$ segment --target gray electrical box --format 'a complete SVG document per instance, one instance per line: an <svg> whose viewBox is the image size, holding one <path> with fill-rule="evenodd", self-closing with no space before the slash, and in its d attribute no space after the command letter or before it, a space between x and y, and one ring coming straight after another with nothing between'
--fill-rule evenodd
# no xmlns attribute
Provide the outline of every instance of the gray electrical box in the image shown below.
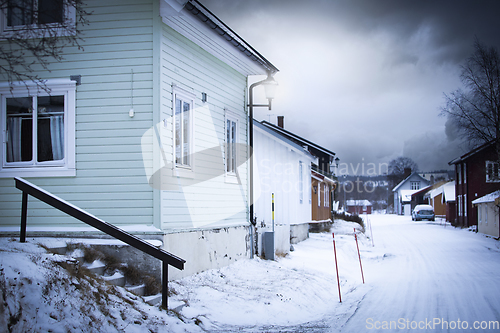
<svg viewBox="0 0 500 333"><path fill-rule="evenodd" d="M274 232L264 232L262 235L262 243L263 247L264 257L267 260L275 260L274 245Z"/></svg>

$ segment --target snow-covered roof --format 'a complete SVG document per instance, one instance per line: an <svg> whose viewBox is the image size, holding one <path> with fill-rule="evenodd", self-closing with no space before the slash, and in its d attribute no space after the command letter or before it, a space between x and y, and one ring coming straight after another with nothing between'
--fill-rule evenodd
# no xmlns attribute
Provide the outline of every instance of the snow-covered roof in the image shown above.
<svg viewBox="0 0 500 333"><path fill-rule="evenodd" d="M413 193L420 191L418 190L401 190L400 193L401 197L403 202L411 202L411 198Z"/></svg>
<svg viewBox="0 0 500 333"><path fill-rule="evenodd" d="M446 183L442 186L443 200L443 202L451 202L455 201L455 183L454 181Z"/></svg>
<svg viewBox="0 0 500 333"><path fill-rule="evenodd" d="M346 203L347 206L372 206L372 205L369 200L364 199L366 200L347 200Z"/></svg>
<svg viewBox="0 0 500 333"><path fill-rule="evenodd" d="M500 190L498 190L496 191L479 198L472 201L472 204L477 204L493 202L498 198L500 197Z"/></svg>
<svg viewBox="0 0 500 333"><path fill-rule="evenodd" d="M410 175L403 180L397 185L394 187L392 191L394 192L396 191L405 183L411 178L415 175L417 175L419 177L428 184L429 182L429 181L420 175L416 172L412 172Z"/></svg>

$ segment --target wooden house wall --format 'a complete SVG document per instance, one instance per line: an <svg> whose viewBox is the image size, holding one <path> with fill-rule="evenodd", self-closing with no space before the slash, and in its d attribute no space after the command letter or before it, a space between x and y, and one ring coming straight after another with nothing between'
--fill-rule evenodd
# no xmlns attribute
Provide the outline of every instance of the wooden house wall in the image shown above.
<svg viewBox="0 0 500 333"><path fill-rule="evenodd" d="M456 196L462 195L466 195L467 199L466 202L462 201L464 205L467 205L466 209L467 215L458 216L458 200L456 201L457 217L457 225L465 227L473 225L477 225L477 208L472 206L472 201L476 199L500 189L500 182L486 182L486 161L496 161L496 154L493 146L491 146L477 153L460 163L462 166L461 168L463 173L463 165L466 165L465 170L466 173L465 182L463 176L460 184L456 180Z"/></svg>
<svg viewBox="0 0 500 333"><path fill-rule="evenodd" d="M223 165L223 149L212 153L216 155L211 157L203 153L207 149L221 146L224 142L224 133L225 114L229 113L238 119L238 143L246 144L248 123L245 102L247 83L246 76L238 72L205 51L163 23L161 31L160 64L160 87L161 93L159 122L172 117L172 95L176 87L194 95L195 110L194 115L194 152L202 152L195 155L193 180L196 182L204 178L204 174L215 174ZM193 186L187 186L177 191L161 191L161 227L165 230L173 230L208 227L221 227L248 224L248 207L247 203L248 187L248 150L241 146L238 157L241 164L239 171L241 185L226 181L224 174L202 181ZM162 139L167 160L173 161L173 136L172 127L162 129ZM207 94L207 104L201 101L202 92Z"/></svg>
<svg viewBox="0 0 500 333"><path fill-rule="evenodd" d="M37 73L42 79L68 78L72 75L81 75L82 84L76 88L76 177L61 177L31 178L30 181L105 220L118 225L153 223L153 192L147 183L142 158L141 137L153 123L153 8L158 5L152 1L111 0L107 1L88 0L86 9L93 13L88 18L90 25L80 27L83 32L82 51L73 46L65 49L63 61L49 64L50 72L38 67ZM0 218L2 226L18 225L21 205L21 192L14 188L14 179L0 179ZM80 222L74 220L44 204L30 198L28 217L28 226L81 226ZM132 105L132 93L135 116L129 118L129 111Z"/></svg>

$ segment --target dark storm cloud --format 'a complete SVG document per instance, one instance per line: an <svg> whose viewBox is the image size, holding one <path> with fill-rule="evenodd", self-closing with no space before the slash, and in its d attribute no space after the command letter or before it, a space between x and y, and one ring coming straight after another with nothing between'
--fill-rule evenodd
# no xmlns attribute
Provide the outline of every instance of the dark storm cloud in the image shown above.
<svg viewBox="0 0 500 333"><path fill-rule="evenodd" d="M422 26L430 26L432 32L430 36L433 49L442 51L436 56L436 61L446 61L461 62L471 54L474 37L478 38L486 44L500 46L500 40L497 35L500 30L500 1L495 0L483 1L462 0L456 1L427 1L375 0L352 1L348 0L329 1L313 0L204 0L203 2L215 13L225 20L236 22L241 18L255 18L263 15L276 22L286 19L295 21L298 26L302 25L305 30L309 29L308 25L319 29L323 28L328 32L329 28L325 23L339 24L347 27L352 31L358 33L370 33L376 31L387 31L403 43L411 38ZM415 56L402 54L400 58L408 57L408 61L416 61Z"/></svg>
<svg viewBox="0 0 500 333"><path fill-rule="evenodd" d="M438 117L444 102L443 93L448 93L460 87L460 65L473 53L475 37L485 44L500 47L500 18L500 1L345 0L199 0L281 70L276 76L280 84L272 111L256 110L255 117L259 120L285 115L288 129L336 152L343 163L355 165L366 163L382 164L404 154L411 154L422 170L446 167L460 145L461 138L453 124L446 123L446 117ZM308 110L315 117L304 121L304 110Z"/></svg>

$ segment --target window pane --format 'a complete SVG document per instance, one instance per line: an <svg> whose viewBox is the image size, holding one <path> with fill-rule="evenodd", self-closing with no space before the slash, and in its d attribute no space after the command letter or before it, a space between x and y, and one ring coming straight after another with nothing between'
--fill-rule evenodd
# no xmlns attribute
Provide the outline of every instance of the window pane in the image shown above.
<svg viewBox="0 0 500 333"><path fill-rule="evenodd" d="M236 122L231 121L231 171L234 172L236 171L236 126Z"/></svg>
<svg viewBox="0 0 500 333"><path fill-rule="evenodd" d="M29 25L33 24L33 0L8 0L7 15L7 26L16 26Z"/></svg>
<svg viewBox="0 0 500 333"><path fill-rule="evenodd" d="M63 23L63 0L38 0L38 24L59 23Z"/></svg>
<svg viewBox="0 0 500 333"><path fill-rule="evenodd" d="M230 164L231 156L230 142L231 140L231 122L232 121L228 120L226 122L226 171L229 172L231 171L231 162Z"/></svg>
<svg viewBox="0 0 500 333"><path fill-rule="evenodd" d="M38 97L37 150L38 161L42 162L45 161L62 160L64 157L64 96L47 96L45 97Z"/></svg>
<svg viewBox="0 0 500 333"><path fill-rule="evenodd" d="M190 141L189 137L190 137L190 127L189 123L190 119L190 104L185 102L183 104L183 164L188 165L190 165Z"/></svg>
<svg viewBox="0 0 500 333"><path fill-rule="evenodd" d="M178 99L176 99L175 104L175 159L176 163L182 163L181 147L182 145L182 137L181 120L182 114L181 109L182 101Z"/></svg>
<svg viewBox="0 0 500 333"><path fill-rule="evenodd" d="M25 97L23 98L7 98L6 101L7 125L7 141L6 145L7 149L7 162L12 162L31 161L33 158L33 150L32 143L33 139L32 135L33 131L33 120L32 97Z"/></svg>

